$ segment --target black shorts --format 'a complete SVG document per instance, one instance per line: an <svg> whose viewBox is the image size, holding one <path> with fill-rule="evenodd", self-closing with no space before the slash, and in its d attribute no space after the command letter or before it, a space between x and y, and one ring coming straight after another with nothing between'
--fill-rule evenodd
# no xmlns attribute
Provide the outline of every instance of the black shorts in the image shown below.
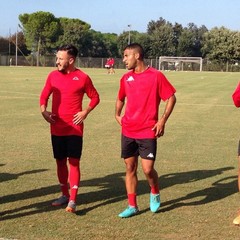
<svg viewBox="0 0 240 240"><path fill-rule="evenodd" d="M83 138L80 136L73 135L69 136L58 136L52 135L51 138L52 142L53 152L54 158L60 160L68 157L77 158L81 159L82 150Z"/></svg>
<svg viewBox="0 0 240 240"><path fill-rule="evenodd" d="M155 160L157 151L157 140L155 139L135 139L129 138L123 135L122 134L121 143L121 157L125 159L134 156L139 156L143 159Z"/></svg>

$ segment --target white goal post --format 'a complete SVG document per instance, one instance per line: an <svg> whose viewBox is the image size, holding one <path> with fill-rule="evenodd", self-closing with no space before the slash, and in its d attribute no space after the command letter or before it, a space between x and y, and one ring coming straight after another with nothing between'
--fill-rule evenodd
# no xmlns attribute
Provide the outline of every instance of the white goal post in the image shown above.
<svg viewBox="0 0 240 240"><path fill-rule="evenodd" d="M199 71L202 71L202 65L203 61L202 57L174 57L160 56L159 59L159 70L165 70L164 67L164 62L169 64L174 65L174 69L182 71L184 63L195 63L199 64Z"/></svg>

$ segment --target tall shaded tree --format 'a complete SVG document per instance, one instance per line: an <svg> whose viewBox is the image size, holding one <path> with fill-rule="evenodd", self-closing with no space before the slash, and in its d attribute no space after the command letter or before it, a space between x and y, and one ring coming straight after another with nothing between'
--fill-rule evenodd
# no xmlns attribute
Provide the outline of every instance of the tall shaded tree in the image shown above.
<svg viewBox="0 0 240 240"><path fill-rule="evenodd" d="M49 53L53 47L54 48L56 46L56 42L58 38L60 32L60 28L59 21L52 13L39 11L31 14L21 14L19 15L19 19L22 25L27 47L33 51L31 52L37 52L43 54Z"/></svg>
<svg viewBox="0 0 240 240"><path fill-rule="evenodd" d="M106 57L110 57L108 56L115 57L119 57L119 55L117 43L118 35L114 33L104 33L103 35L103 39L107 52L107 53Z"/></svg>
<svg viewBox="0 0 240 240"><path fill-rule="evenodd" d="M179 36L178 53L179 56L190 57L188 56L195 57L201 57L202 55L201 50L203 43L203 36L206 31L207 33L207 29L205 26L201 26L199 29L194 23L189 23L187 27L183 29L181 35Z"/></svg>
<svg viewBox="0 0 240 240"><path fill-rule="evenodd" d="M175 23L173 26L173 43L175 47L176 50L175 55L176 56L180 56L181 54L179 55L178 51L179 47L179 39L182 33L183 29L182 25L178 23Z"/></svg>
<svg viewBox="0 0 240 240"><path fill-rule="evenodd" d="M203 55L211 60L215 59L216 60L222 60L226 62L230 60L234 57L235 58L239 58L239 44L237 47L237 43L238 45L240 40L234 39L240 35L224 27L218 28L216 27L205 33L204 38L204 44L202 48Z"/></svg>
<svg viewBox="0 0 240 240"><path fill-rule="evenodd" d="M147 31L151 38L151 49L148 54L152 57L167 56L172 56L176 55L176 45L174 44L176 40L175 35L176 37L173 27L173 25L169 22L162 18L158 19L160 20L149 22L148 26Z"/></svg>
<svg viewBox="0 0 240 240"><path fill-rule="evenodd" d="M31 14L25 14L19 15L19 19L22 25L24 34L26 40L26 44L28 48L32 52L33 56L36 55L37 61L36 65L39 66L40 56L41 55L50 53L52 50L56 45L56 41L58 38L59 33L60 29L59 21L58 20L52 13L39 11Z"/></svg>
<svg viewBox="0 0 240 240"><path fill-rule="evenodd" d="M140 33L137 31L131 31L130 33L126 31L125 31L119 35L117 39L117 44L119 56L122 56L123 52L123 49L128 45L129 39L129 33L130 35L130 42L132 43L136 42L142 45L145 51L145 55L148 56L149 49L150 47L150 38L148 34L146 33Z"/></svg>
<svg viewBox="0 0 240 240"><path fill-rule="evenodd" d="M83 52L84 44L84 40L88 31L90 30L91 26L91 25L79 19L63 18L59 18L60 30L60 34L58 38L57 45L60 45L68 43L71 44L75 45L79 50Z"/></svg>

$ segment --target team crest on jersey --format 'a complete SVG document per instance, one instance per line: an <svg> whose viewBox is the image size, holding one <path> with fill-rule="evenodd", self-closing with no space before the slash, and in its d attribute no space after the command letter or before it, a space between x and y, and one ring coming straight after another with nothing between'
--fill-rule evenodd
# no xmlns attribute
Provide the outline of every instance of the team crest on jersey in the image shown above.
<svg viewBox="0 0 240 240"><path fill-rule="evenodd" d="M75 77L71 80L75 80L76 81L80 79L77 77Z"/></svg>
<svg viewBox="0 0 240 240"><path fill-rule="evenodd" d="M133 81L134 81L134 78L131 76L130 75L126 81L128 82Z"/></svg>

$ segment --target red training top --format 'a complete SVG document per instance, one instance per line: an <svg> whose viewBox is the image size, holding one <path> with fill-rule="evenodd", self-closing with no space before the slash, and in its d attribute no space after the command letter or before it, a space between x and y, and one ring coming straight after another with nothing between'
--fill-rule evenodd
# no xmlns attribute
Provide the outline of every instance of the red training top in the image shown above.
<svg viewBox="0 0 240 240"><path fill-rule="evenodd" d="M175 89L161 72L151 67L150 67L141 73L134 73L134 71L130 71L123 76L120 81L120 87L118 97L120 101L124 101L125 97L127 98L125 113L122 119L122 134L128 137L138 139L151 138L155 138L155 133L152 129L158 120L158 110L161 99L166 100L172 96L176 91Z"/></svg>
<svg viewBox="0 0 240 240"><path fill-rule="evenodd" d="M236 107L240 107L240 83L238 83L238 84L233 94L232 93L232 98L234 103Z"/></svg>
<svg viewBox="0 0 240 240"><path fill-rule="evenodd" d="M40 106L43 105L47 106L49 97L52 93L52 113L56 115L55 120L57 121L53 124L51 124L51 135L61 136L74 135L83 136L83 124L77 125L73 124L73 117L77 112L82 111L82 101L85 92L90 99L91 99L89 105L93 110L100 101L99 95L94 86L89 76L77 68L76 70L68 74L65 74L56 70L51 72L48 76L44 87L41 93L40 98Z"/></svg>

